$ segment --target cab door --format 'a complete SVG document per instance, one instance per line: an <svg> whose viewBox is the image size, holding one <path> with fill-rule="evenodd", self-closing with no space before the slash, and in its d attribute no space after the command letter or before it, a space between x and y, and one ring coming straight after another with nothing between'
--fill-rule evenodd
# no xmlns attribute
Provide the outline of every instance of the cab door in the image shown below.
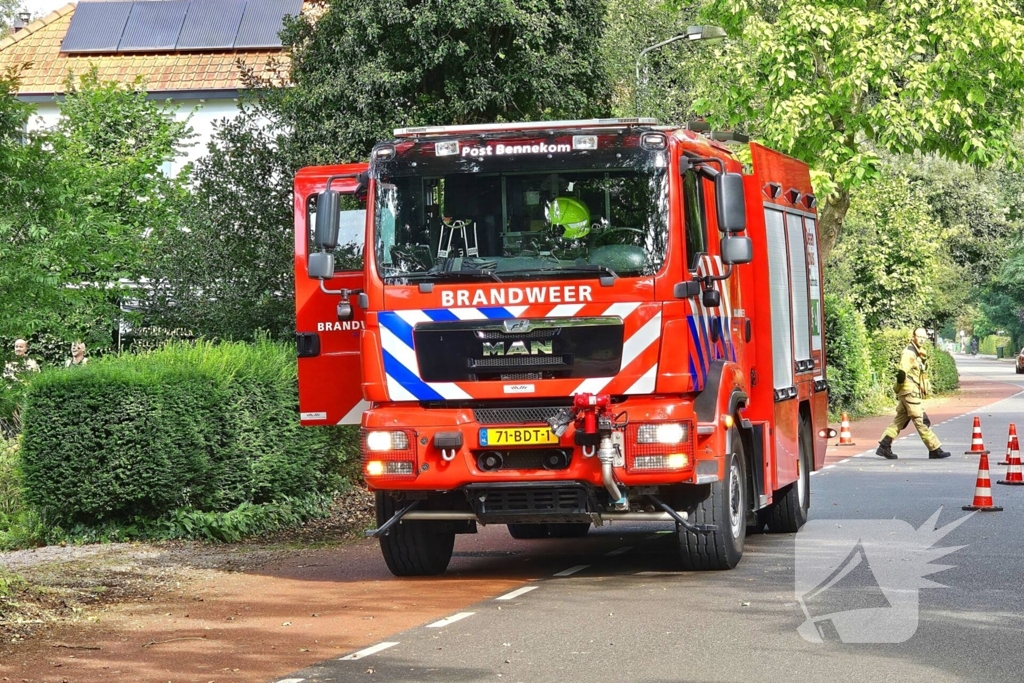
<svg viewBox="0 0 1024 683"><path fill-rule="evenodd" d="M366 163L302 169L296 176L294 196L295 206L295 227L296 321L300 418L303 425L360 424L362 412L370 406L363 398L361 386L360 335L365 326L365 311L356 305L355 294L348 299L353 305L353 319L338 321L337 306L343 299L338 290L362 290L364 281L363 253L367 228L365 197L356 195L359 174L367 169ZM335 254L335 273L332 279L322 281L308 277L308 260L310 252L315 250L312 239L316 223L316 195L327 187L328 178L332 189L342 193L339 241Z"/></svg>

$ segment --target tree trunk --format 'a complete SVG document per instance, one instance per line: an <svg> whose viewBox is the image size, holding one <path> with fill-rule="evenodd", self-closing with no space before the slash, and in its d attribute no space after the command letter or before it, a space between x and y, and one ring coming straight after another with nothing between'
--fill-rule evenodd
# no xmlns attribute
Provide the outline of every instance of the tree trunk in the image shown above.
<svg viewBox="0 0 1024 683"><path fill-rule="evenodd" d="M851 197L849 189L839 188L836 193L828 198L823 209L819 214L819 232L821 259L822 263L826 264L831 251L838 242L846 215L850 207Z"/></svg>

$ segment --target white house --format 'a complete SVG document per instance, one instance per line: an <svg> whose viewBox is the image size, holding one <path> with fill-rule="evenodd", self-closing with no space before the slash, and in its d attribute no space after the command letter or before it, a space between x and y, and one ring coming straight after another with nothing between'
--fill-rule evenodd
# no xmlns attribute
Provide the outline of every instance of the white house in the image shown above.
<svg viewBox="0 0 1024 683"><path fill-rule="evenodd" d="M151 99L172 102L178 118L190 117L196 143L166 171L172 172L204 153L216 120L236 115L239 92L244 89L239 62L253 69L256 74L265 74L270 64L287 60L278 35L286 15L302 12L302 0L125 0L71 3L35 21L0 41L0 72L25 64L17 98L34 104L38 110L29 126L36 128L54 126L59 114L58 101L63 96L68 74L80 75L95 66L101 81L133 82L140 75Z"/></svg>

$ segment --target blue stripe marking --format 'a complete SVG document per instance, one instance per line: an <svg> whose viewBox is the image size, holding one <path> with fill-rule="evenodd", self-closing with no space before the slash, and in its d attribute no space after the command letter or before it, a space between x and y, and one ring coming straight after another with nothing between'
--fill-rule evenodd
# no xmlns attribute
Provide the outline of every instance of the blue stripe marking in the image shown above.
<svg viewBox="0 0 1024 683"><path fill-rule="evenodd" d="M689 372L694 385L695 390L700 390L703 388L703 384L698 376L695 366L694 367L692 356L689 359Z"/></svg>
<svg viewBox="0 0 1024 683"><path fill-rule="evenodd" d="M382 326L393 334L410 348L414 348L413 337L413 330L412 326L396 314L392 312L380 312L377 319Z"/></svg>
<svg viewBox="0 0 1024 683"><path fill-rule="evenodd" d="M701 368L705 374L709 371L711 362L713 357L710 340L710 335L707 323L703 314L697 317L700 343L703 350L704 364Z"/></svg>
<svg viewBox="0 0 1024 683"><path fill-rule="evenodd" d="M688 316L687 321L690 328L691 336L691 341L698 356L698 361L700 364L701 376L706 374L705 364L701 342L694 318L694 316Z"/></svg>
<svg viewBox="0 0 1024 683"><path fill-rule="evenodd" d="M506 319L514 317L507 309L500 307L494 307L492 308L478 308L477 310L484 314L489 319Z"/></svg>
<svg viewBox="0 0 1024 683"><path fill-rule="evenodd" d="M443 400L442 396L403 365L392 355L384 349L383 354L385 372L389 375L419 400Z"/></svg>
<svg viewBox="0 0 1024 683"><path fill-rule="evenodd" d="M458 321L458 317L448 309L432 309L423 311L432 321L441 322Z"/></svg>

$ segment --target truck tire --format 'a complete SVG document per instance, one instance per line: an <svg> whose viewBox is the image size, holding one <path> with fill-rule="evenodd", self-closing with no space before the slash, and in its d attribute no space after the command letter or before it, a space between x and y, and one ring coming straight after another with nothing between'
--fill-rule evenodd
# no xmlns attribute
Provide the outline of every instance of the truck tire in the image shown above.
<svg viewBox="0 0 1024 683"><path fill-rule="evenodd" d="M520 523L518 524L508 524L507 527L510 534L514 539L523 540L547 538L549 534L549 529L547 524L534 524Z"/></svg>
<svg viewBox="0 0 1024 683"><path fill-rule="evenodd" d="M735 568L742 557L745 538L748 504L746 465L742 442L739 433L733 428L731 442L731 452L726 455L724 479L711 484L711 495L697 505L690 517L691 522L698 525L713 524L718 529L707 533L694 533L682 527L678 527L681 563L685 570L718 570Z"/></svg>
<svg viewBox="0 0 1024 683"><path fill-rule="evenodd" d="M550 538L581 538L587 535L591 527L591 523L552 523L547 525Z"/></svg>
<svg viewBox="0 0 1024 683"><path fill-rule="evenodd" d="M379 538L382 553L389 570L396 576L423 576L440 574L446 570L452 555L455 536L454 531L446 531L437 523L425 521L403 521L392 527L386 535ZM378 526L390 519L401 506L388 492L376 491L376 516Z"/></svg>
<svg viewBox="0 0 1024 683"><path fill-rule="evenodd" d="M781 497L765 511L765 519L770 533L795 533L806 523L810 504L810 475L813 459L813 437L809 420L805 416L801 416L799 426L798 447L799 445L798 480L787 487Z"/></svg>

